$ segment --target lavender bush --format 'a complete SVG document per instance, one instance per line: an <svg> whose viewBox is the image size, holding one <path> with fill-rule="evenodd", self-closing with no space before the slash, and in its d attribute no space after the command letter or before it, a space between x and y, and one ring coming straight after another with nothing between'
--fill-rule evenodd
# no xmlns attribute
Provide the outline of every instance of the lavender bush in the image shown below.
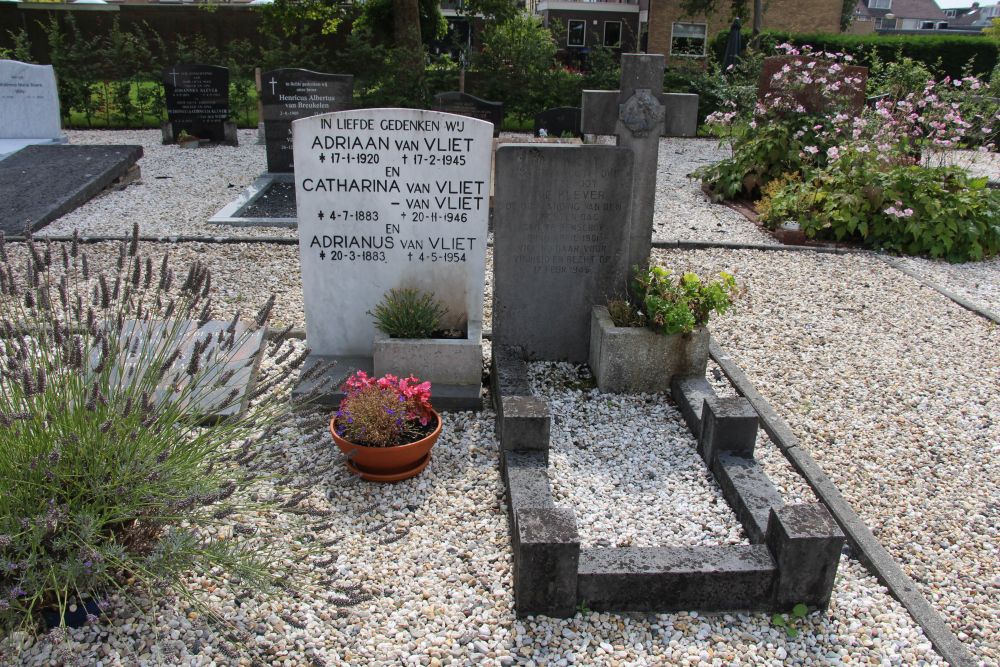
<svg viewBox="0 0 1000 667"><path fill-rule="evenodd" d="M211 272L196 262L182 280L171 271L167 254L156 260L140 251L137 227L130 243L120 245L116 271L97 273L79 243L56 245L29 240L27 244L7 245L0 239L0 630L36 630L40 611L59 610L86 600L101 603L113 592L127 592L127 583L158 590L169 584L180 590L183 572L194 569L211 578L227 571L254 585L266 582L268 556L239 539L215 539L207 528L225 524L227 515L240 507L238 490L245 481L239 468L239 453L265 444L288 413L287 380L305 357L280 338L268 344L267 353L276 357L244 413L206 425L208 414L243 404L245 396L225 385L239 369L255 362L238 356L241 348L268 321L274 297L246 324L238 316L214 335L199 332L192 323L203 324L212 318Z"/></svg>

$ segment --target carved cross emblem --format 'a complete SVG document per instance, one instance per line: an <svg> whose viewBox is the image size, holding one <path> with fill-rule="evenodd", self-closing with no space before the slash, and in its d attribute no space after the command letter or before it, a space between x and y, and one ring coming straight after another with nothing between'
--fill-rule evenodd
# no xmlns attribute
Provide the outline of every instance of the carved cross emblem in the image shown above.
<svg viewBox="0 0 1000 667"><path fill-rule="evenodd" d="M619 117L622 122L631 132L635 137L643 137L648 135L651 131L656 130L665 118L665 107L649 89L637 88L633 94L625 103L620 105Z"/></svg>

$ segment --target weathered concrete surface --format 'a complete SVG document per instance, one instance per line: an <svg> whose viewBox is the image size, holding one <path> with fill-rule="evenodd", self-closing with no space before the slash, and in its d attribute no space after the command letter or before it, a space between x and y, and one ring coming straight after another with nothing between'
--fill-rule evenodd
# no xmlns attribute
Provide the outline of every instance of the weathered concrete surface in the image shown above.
<svg viewBox="0 0 1000 667"><path fill-rule="evenodd" d="M702 327L689 334L662 335L646 327L615 327L606 306L595 306L592 311L589 363L601 391L623 393L653 393L670 391L673 378L691 376L704 377L707 366L710 336L706 328Z"/></svg>
<svg viewBox="0 0 1000 667"><path fill-rule="evenodd" d="M760 544L764 542L771 510L785 505L781 495L757 461L753 459L726 452L719 452L712 465L712 471L727 501L741 523L751 543Z"/></svg>
<svg viewBox="0 0 1000 667"><path fill-rule="evenodd" d="M703 376L686 378L675 376L672 381L671 388L672 397L677 404L688 427L697 439L701 438L702 412L704 402L708 399L717 397L710 384Z"/></svg>
<svg viewBox="0 0 1000 667"><path fill-rule="evenodd" d="M770 593L776 574L775 562L767 548L760 545L731 545L726 546L664 548L659 547L587 549L581 551L577 596L580 603L593 610L638 611L656 611L663 612L680 610L723 611L770 609Z"/></svg>
<svg viewBox="0 0 1000 667"><path fill-rule="evenodd" d="M780 609L789 608L800 603L813 607L824 609L828 606L845 537L834 519L822 503L789 505L776 509L772 509L766 535L766 542L780 570L774 593L776 606Z"/></svg>
<svg viewBox="0 0 1000 667"><path fill-rule="evenodd" d="M551 419L547 403L542 399L530 396L501 396L501 413L498 417L498 437L502 451L543 451L547 462L550 441Z"/></svg>
<svg viewBox="0 0 1000 667"><path fill-rule="evenodd" d="M513 573L515 593L515 610L519 617L540 614L556 617L570 617L575 613L577 602L577 575L580 553L580 545L573 511L565 508L527 508L514 511L514 546Z"/></svg>
<svg viewBox="0 0 1000 667"><path fill-rule="evenodd" d="M720 398L716 397L705 400L702 412L702 426L697 450L707 465L711 467L714 456L718 453L729 452L752 459L756 440L759 420L756 412L748 400L742 397L730 397Z"/></svg>
<svg viewBox="0 0 1000 667"><path fill-rule="evenodd" d="M482 386L482 349L481 328L470 328L466 339L404 339L392 338L377 330L375 334L373 353L374 373L379 376L389 373L402 377L412 374L422 380L430 381L432 385L441 384Z"/></svg>
<svg viewBox="0 0 1000 667"><path fill-rule="evenodd" d="M36 231L61 216L77 208L126 175L143 154L142 146L56 145L34 145L23 148L0 162L0 228L9 236L20 236L27 228Z"/></svg>

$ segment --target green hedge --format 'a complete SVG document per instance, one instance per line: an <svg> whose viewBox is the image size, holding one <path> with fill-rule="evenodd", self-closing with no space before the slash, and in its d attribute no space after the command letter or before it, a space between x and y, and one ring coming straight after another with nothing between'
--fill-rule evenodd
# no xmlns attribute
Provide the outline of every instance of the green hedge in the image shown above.
<svg viewBox="0 0 1000 667"><path fill-rule="evenodd" d="M988 76L1000 61L1000 42L977 36L937 35L877 35L801 34L768 31L761 34L761 44L767 54L773 53L775 45L787 42L799 46L807 44L822 50L849 53L865 65L873 47L881 59L888 62L896 59L898 53L924 63L934 71L954 77L962 75L964 66L974 57L974 70L976 74ZM717 59L723 61L728 31L719 34L713 38L710 46ZM743 37L746 44L752 37L748 31Z"/></svg>

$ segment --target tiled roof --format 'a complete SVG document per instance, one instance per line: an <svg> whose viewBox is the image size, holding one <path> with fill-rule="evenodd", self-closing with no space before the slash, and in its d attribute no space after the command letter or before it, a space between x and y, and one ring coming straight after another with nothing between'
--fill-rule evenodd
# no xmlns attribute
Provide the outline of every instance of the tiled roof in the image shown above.
<svg viewBox="0 0 1000 667"><path fill-rule="evenodd" d="M868 0L859 0L857 8L858 14L875 18L881 18L890 13L901 19L909 18L913 19L936 20L946 21L949 19L933 0L893 0L891 9L877 9L868 7Z"/></svg>

